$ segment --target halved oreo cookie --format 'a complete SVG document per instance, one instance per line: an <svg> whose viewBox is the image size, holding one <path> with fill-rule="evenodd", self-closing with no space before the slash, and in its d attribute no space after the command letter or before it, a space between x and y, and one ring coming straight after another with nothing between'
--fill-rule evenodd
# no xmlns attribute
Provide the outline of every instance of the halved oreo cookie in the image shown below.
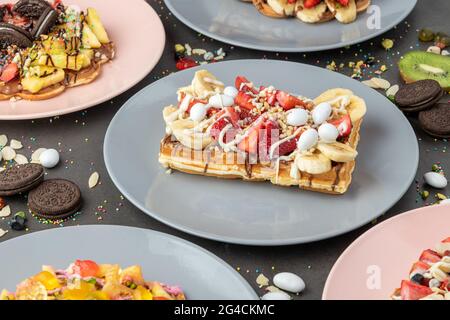
<svg viewBox="0 0 450 320"><path fill-rule="evenodd" d="M82 202L80 189L77 185L70 181L62 179L54 179L50 180L46 180L35 189L30 192L28 196L28 206L31 212L37 216L42 218L55 220L68 218L76 213L80 210Z"/></svg>
<svg viewBox="0 0 450 320"><path fill-rule="evenodd" d="M37 22L36 22L34 27L32 31L32 36L36 39L40 37L40 35L48 33L53 26L55 26L58 20L58 14L53 8L49 7L44 10L44 11Z"/></svg>
<svg viewBox="0 0 450 320"><path fill-rule="evenodd" d="M440 99L443 95L444 92L438 82L434 80L426 79L428 80L422 80L409 84L402 86L395 96L395 101L401 110L407 112L417 112L422 111L428 109L436 104Z"/></svg>
<svg viewBox="0 0 450 320"><path fill-rule="evenodd" d="M423 130L429 134L434 137L446 139L446 138L450 138L450 103L439 103L429 110L423 111L419 113L419 122Z"/></svg>
<svg viewBox="0 0 450 320"><path fill-rule="evenodd" d="M38 19L43 13L47 8L51 8L51 7L50 3L44 0L19 0L14 6L12 11L16 12L21 15L32 19Z"/></svg>
<svg viewBox="0 0 450 320"><path fill-rule="evenodd" d="M5 23L0 23L0 47L5 48L11 45L16 45L22 48L31 47L33 44L33 39L31 34L27 31L21 28L11 24Z"/></svg>
<svg viewBox="0 0 450 320"><path fill-rule="evenodd" d="M0 174L0 196L11 196L16 195L23 192L26 192L34 188L42 182L44 178L44 170L42 166L38 164L26 164L22 165L19 165L9 168L1 173Z"/></svg>

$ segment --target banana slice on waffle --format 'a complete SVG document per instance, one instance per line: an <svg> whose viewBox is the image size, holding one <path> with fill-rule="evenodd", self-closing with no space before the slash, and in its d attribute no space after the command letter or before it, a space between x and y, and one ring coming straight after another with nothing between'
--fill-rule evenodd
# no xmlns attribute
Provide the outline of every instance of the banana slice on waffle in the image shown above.
<svg viewBox="0 0 450 320"><path fill-rule="evenodd" d="M191 84L191 91L194 97L201 98L207 98L218 93L222 93L224 89L224 84L218 80L215 76L206 70L201 70L196 72Z"/></svg>
<svg viewBox="0 0 450 320"><path fill-rule="evenodd" d="M314 103L317 105L324 102L329 102L332 106L336 106L346 100L346 104L345 108L350 116L353 123L354 123L363 118L367 111L366 102L365 104L364 100L354 95L352 91L347 89L338 88L332 89L326 91L314 100Z"/></svg>
<svg viewBox="0 0 450 320"><path fill-rule="evenodd" d="M316 174L320 174L328 172L332 169L332 164L331 160L319 151L315 151L314 153L310 154L306 154L304 155L298 154L295 159L295 163L300 171L315 175Z"/></svg>
<svg viewBox="0 0 450 320"><path fill-rule="evenodd" d="M352 161L356 159L358 152L351 147L343 143L337 142L333 143L318 143L317 149L325 156L331 160L337 162L343 163Z"/></svg>
<svg viewBox="0 0 450 320"><path fill-rule="evenodd" d="M290 4L288 0L267 0L267 4L278 14L280 15L289 17L294 15L295 11L295 7L296 3L291 3Z"/></svg>
<svg viewBox="0 0 450 320"><path fill-rule="evenodd" d="M356 20L357 14L357 10L355 0L349 0L347 6L343 6L338 3L337 1L333 0L325 0L325 2L329 10L333 13L334 13L336 19L340 22L345 24L350 23Z"/></svg>
<svg viewBox="0 0 450 320"><path fill-rule="evenodd" d="M284 13L279 13L272 8L267 2L266 0L252 0L253 5L254 5L259 12L264 15L273 18L283 18L285 17Z"/></svg>
<svg viewBox="0 0 450 320"><path fill-rule="evenodd" d="M295 12L298 19L304 22L309 23L316 23L325 22L334 19L334 13L328 10L328 8L325 2L322 2L315 6L311 8L306 8L304 5L305 0L298 0L296 4Z"/></svg>

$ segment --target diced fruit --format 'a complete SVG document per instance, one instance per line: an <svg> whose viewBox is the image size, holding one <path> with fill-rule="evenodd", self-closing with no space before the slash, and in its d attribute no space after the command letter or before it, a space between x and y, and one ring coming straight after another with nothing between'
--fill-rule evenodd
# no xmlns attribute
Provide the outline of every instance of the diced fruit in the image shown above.
<svg viewBox="0 0 450 320"><path fill-rule="evenodd" d="M351 119L349 115L345 115L340 119L333 121L329 122L333 125L336 126L339 132L339 138L341 138L349 136L352 130L352 124Z"/></svg>
<svg viewBox="0 0 450 320"><path fill-rule="evenodd" d="M78 71L87 66L91 64L86 55L81 54L73 55L68 55L63 53L63 54L42 55L37 62L38 65L47 65L47 66Z"/></svg>
<svg viewBox="0 0 450 320"><path fill-rule="evenodd" d="M237 89L244 92L249 91L253 92L254 94L258 93L258 91L257 89L243 84L250 83L250 82L247 78L242 76L238 76L237 78L236 76L235 85L236 89Z"/></svg>
<svg viewBox="0 0 450 320"><path fill-rule="evenodd" d="M154 300L172 300L171 296L164 290L162 286L156 283L155 282L151 290L152 295Z"/></svg>
<svg viewBox="0 0 450 320"><path fill-rule="evenodd" d="M349 4L349 0L336 0L338 1L340 5L345 6L347 6Z"/></svg>
<svg viewBox="0 0 450 320"><path fill-rule="evenodd" d="M37 93L43 89L63 81L65 77L65 73L64 70L47 67L40 66L40 68L49 68L54 70L46 75L39 76L30 74L21 80L21 82L23 89L32 93Z"/></svg>
<svg viewBox="0 0 450 320"><path fill-rule="evenodd" d="M304 7L308 9L312 8L319 4L322 1L320 0L305 0L304 3Z"/></svg>
<svg viewBox="0 0 450 320"><path fill-rule="evenodd" d="M278 91L276 95L276 98L282 108L286 111L291 109L297 106L304 106L305 104L304 102L296 97L289 94L283 91Z"/></svg>
<svg viewBox="0 0 450 320"><path fill-rule="evenodd" d="M142 300L153 300L153 296L151 292L145 288L141 286L138 286L136 289L136 294L137 294L139 299Z"/></svg>
<svg viewBox="0 0 450 320"><path fill-rule="evenodd" d="M145 282L142 274L142 270L140 266L135 265L122 270L121 275L121 279L120 279L122 284L127 281L131 281L133 283L137 285L143 285Z"/></svg>
<svg viewBox="0 0 450 320"><path fill-rule="evenodd" d="M426 263L421 261L417 261L413 266L410 271L410 274L417 272L423 272L429 269L430 266Z"/></svg>
<svg viewBox="0 0 450 320"><path fill-rule="evenodd" d="M75 271L82 277L94 277L98 275L100 271L100 266L99 268L98 264L93 261L89 260L76 260L75 263Z"/></svg>
<svg viewBox="0 0 450 320"><path fill-rule="evenodd" d="M430 265L435 263L441 261L442 257L436 252L432 250L425 250L421 255L419 259L421 261Z"/></svg>
<svg viewBox="0 0 450 320"><path fill-rule="evenodd" d="M0 78L0 81L7 82L14 80L19 74L19 70L17 64L12 62L11 62L3 68Z"/></svg>
<svg viewBox="0 0 450 320"><path fill-rule="evenodd" d="M441 242L446 243L450 243L450 237L445 239Z"/></svg>
<svg viewBox="0 0 450 320"><path fill-rule="evenodd" d="M81 281L79 286L77 288L71 289L67 289L63 291L63 298L67 300L88 300L91 298L95 291L95 285L93 284L88 283L84 281Z"/></svg>
<svg viewBox="0 0 450 320"><path fill-rule="evenodd" d="M433 293L433 291L428 287L417 284L414 283L410 281L404 280L401 285L401 296L402 300L418 300L427 296Z"/></svg>
<svg viewBox="0 0 450 320"><path fill-rule="evenodd" d="M89 27L87 23L83 23L82 42L83 48L90 49L96 49L101 47L101 43L100 42L90 27Z"/></svg>
<svg viewBox="0 0 450 320"><path fill-rule="evenodd" d="M64 40L59 38L51 37L49 37L49 38L42 41L44 51L47 53L52 54L61 54L65 53L66 49L66 44Z"/></svg>
<svg viewBox="0 0 450 320"><path fill-rule="evenodd" d="M96 36L99 41L103 44L106 44L110 42L109 38L105 29L96 10L93 8L88 8L87 10L87 14L86 19L90 28Z"/></svg>
<svg viewBox="0 0 450 320"><path fill-rule="evenodd" d="M44 285L47 290L53 290L60 287L61 286L58 281L58 280L55 275L50 272L46 271L43 271L33 277L34 280L39 282Z"/></svg>
<svg viewBox="0 0 450 320"><path fill-rule="evenodd" d="M244 108L250 110L252 110L254 107L251 101L252 97L248 94L242 91L240 91L236 97L235 100L235 102L239 107Z"/></svg>
<svg viewBox="0 0 450 320"><path fill-rule="evenodd" d="M179 59L176 64L177 71L178 70L183 70L197 66L198 64L196 61L190 58L185 57L180 59Z"/></svg>
<svg viewBox="0 0 450 320"><path fill-rule="evenodd" d="M217 141L219 138L221 131L228 125L233 123L229 117L224 117L222 118L221 118L212 125L210 133L212 138ZM230 134L229 136L228 131L225 135L225 139L224 137L225 142L231 141Z"/></svg>
<svg viewBox="0 0 450 320"><path fill-rule="evenodd" d="M238 145L238 149L242 151L246 152L250 154L256 154L258 151L258 143L260 134L260 130L262 129L264 125L263 119L261 116L248 130L245 137Z"/></svg>
<svg viewBox="0 0 450 320"><path fill-rule="evenodd" d="M262 160L270 160L269 157L270 147L271 149L272 144L279 140L279 134L280 132L279 127L277 122L270 120L265 123L265 128L262 132L259 143L259 155Z"/></svg>
<svg viewBox="0 0 450 320"><path fill-rule="evenodd" d="M297 143L298 139L297 138L293 138L293 139L286 141L279 145L278 156L282 156L290 154L297 148Z"/></svg>

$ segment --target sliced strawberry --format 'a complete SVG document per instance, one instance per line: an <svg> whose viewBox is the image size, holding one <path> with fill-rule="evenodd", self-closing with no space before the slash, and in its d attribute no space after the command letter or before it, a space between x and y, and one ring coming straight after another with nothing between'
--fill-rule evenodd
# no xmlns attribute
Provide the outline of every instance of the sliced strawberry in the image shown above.
<svg viewBox="0 0 450 320"><path fill-rule="evenodd" d="M192 107L197 103L207 104L209 102L206 100L196 99L192 99L189 104L187 110L185 111L189 113ZM181 102L184 100L185 94L183 93L181 93L181 98L178 106L180 106Z"/></svg>
<svg viewBox="0 0 450 320"><path fill-rule="evenodd" d="M207 117L209 118L221 111L223 109L215 108L212 107L208 109L207 112Z"/></svg>
<svg viewBox="0 0 450 320"><path fill-rule="evenodd" d="M402 300L418 300L427 296L433 293L433 291L428 287L417 284L411 281L405 280L403 280L401 286L401 294Z"/></svg>
<svg viewBox="0 0 450 320"><path fill-rule="evenodd" d="M450 237L445 239L441 242L444 243L450 243Z"/></svg>
<svg viewBox="0 0 450 320"><path fill-rule="evenodd" d="M431 267L426 263L421 261L417 261L412 267L410 271L410 274L420 272L418 273L423 273L423 272L428 270Z"/></svg>
<svg viewBox="0 0 450 320"><path fill-rule="evenodd" d="M423 252L420 257L419 260L430 265L438 262L441 261L442 257L436 252L432 250L429 249L424 251Z"/></svg>
<svg viewBox="0 0 450 320"><path fill-rule="evenodd" d="M349 2L349 0L337 0L340 5L344 6L348 6Z"/></svg>
<svg viewBox="0 0 450 320"><path fill-rule="evenodd" d="M17 64L12 62L11 62L3 68L0 78L0 81L7 82L8 82L15 79L19 74L19 70Z"/></svg>
<svg viewBox="0 0 450 320"><path fill-rule="evenodd" d="M296 0L288 0L288 3L290 4L294 4L298 1Z"/></svg>
<svg viewBox="0 0 450 320"><path fill-rule="evenodd" d="M297 106L305 106L305 103L301 100L294 96L287 93L283 91L278 91L276 94L276 99L279 103L282 108L286 111L291 109Z"/></svg>
<svg viewBox="0 0 450 320"><path fill-rule="evenodd" d="M305 0L304 3L304 7L308 9L312 8L319 4L322 1L320 0Z"/></svg>
<svg viewBox="0 0 450 320"><path fill-rule="evenodd" d="M179 70L183 70L194 67L198 65L198 63L194 60L193 59L184 57L179 59L176 64L176 68Z"/></svg>
<svg viewBox="0 0 450 320"><path fill-rule="evenodd" d="M239 91L243 91L245 92L250 91L255 94L257 94L259 91L255 88L244 84L246 84L251 83L247 78L242 76L237 76L235 82L235 86Z"/></svg>
<svg viewBox="0 0 450 320"><path fill-rule="evenodd" d="M445 279L441 284L440 289L446 291L450 289L450 281L449 279Z"/></svg>
<svg viewBox="0 0 450 320"><path fill-rule="evenodd" d="M264 121L263 117L261 117L257 120L256 120L254 124L250 127L249 128L244 139L238 144L238 149L242 151L246 152L250 154L257 154L258 150L258 144L259 138L261 134L260 132L261 130L264 126Z"/></svg>
<svg viewBox="0 0 450 320"><path fill-rule="evenodd" d="M278 91L275 91L269 94L268 92L267 97L267 103L271 106L275 106L275 104L277 101L277 95Z"/></svg>
<svg viewBox="0 0 450 320"><path fill-rule="evenodd" d="M280 132L278 123L274 121L270 120L265 123L265 130L262 130L259 143L259 156L262 161L269 161L270 159L269 154L272 144L279 140L279 136Z"/></svg>
<svg viewBox="0 0 450 320"><path fill-rule="evenodd" d="M210 133L212 138L216 141L218 141L220 134L224 128L228 125L233 123L229 117L223 117L218 120L212 125ZM226 143L232 140L236 134L236 130L234 126L226 132L224 138L224 142Z"/></svg>
<svg viewBox="0 0 450 320"><path fill-rule="evenodd" d="M339 138L341 138L349 136L352 130L352 124L351 119L349 115L345 115L340 119L333 121L332 121L329 123L335 126L336 126L339 132Z"/></svg>
<svg viewBox="0 0 450 320"><path fill-rule="evenodd" d="M290 154L297 148L297 143L298 139L297 138L293 138L293 139L286 141L281 144L280 145L278 149L278 155L279 157ZM275 151L274 156L277 154L277 151Z"/></svg>
<svg viewBox="0 0 450 320"><path fill-rule="evenodd" d="M252 110L254 107L251 101L252 97L248 94L242 91L240 91L236 97L235 100L235 102L239 107L244 108L250 110Z"/></svg>

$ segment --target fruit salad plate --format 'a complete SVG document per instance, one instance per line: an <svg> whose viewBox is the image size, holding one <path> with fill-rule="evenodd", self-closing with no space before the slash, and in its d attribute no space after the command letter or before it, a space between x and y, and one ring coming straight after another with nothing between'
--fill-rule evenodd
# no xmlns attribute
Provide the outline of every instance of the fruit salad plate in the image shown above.
<svg viewBox="0 0 450 320"><path fill-rule="evenodd" d="M65 114L85 109L106 101L124 92L139 82L153 69L162 54L165 42L165 33L161 22L155 11L143 0L120 1L111 6L109 1L72 0L53 2L42 0L0 0L0 13L2 17L0 32L3 47L0 62L0 120L17 120L41 118ZM126 16L134 16L127 20Z"/></svg>
<svg viewBox="0 0 450 320"><path fill-rule="evenodd" d="M450 266L450 245L449 232L450 218L449 213L450 207L447 203L418 209L393 217L372 228L350 245L339 258L333 268L326 282L323 294L323 299L332 300L346 300L439 299L450 298L446 293L450 290L448 285Z"/></svg>
<svg viewBox="0 0 450 320"><path fill-rule="evenodd" d="M194 235L226 242L253 245L279 245L309 242L334 236L364 225L383 213L399 200L410 185L415 175L418 162L418 146L412 128L404 116L388 99L360 83L345 76L316 67L290 62L266 60L241 60L223 62L178 72L159 81L146 88L129 100L115 116L107 131L104 147L105 164L114 183L131 202L147 214L171 226ZM346 132L356 139L340 140L356 147L357 136L360 136L357 152L356 165L352 160L356 154L355 150L348 146L337 152L341 156L345 153L346 157L337 159L325 149L311 153L309 158L297 162L300 171L311 172L334 169L337 160L347 162L352 177L341 179L343 186L334 190L341 195L323 193L335 184L326 174L317 180L311 179L312 183L317 182L315 192L299 189L303 187L298 178L290 179L289 169L278 181L272 166L260 172L261 181L272 176L273 185L268 182L249 182L245 164L236 166L236 176L228 176L234 178L245 178L233 180L202 176L201 174L224 177L230 167L212 164L205 171L204 163L186 161L164 148L173 146L163 137L167 134L167 106L178 104L177 91L190 90L188 86L202 68L218 79L207 79L216 85L222 82L227 86L235 86L236 75L244 75L256 85L270 86L300 96L315 98L330 89L338 87L347 89L364 101L367 109L365 113L354 114L355 119L365 119L355 121L354 130ZM298 140L297 146L310 144L309 138L303 141L302 137L318 138L314 129L309 134L303 133ZM178 127L172 126L173 132L182 142L184 133L189 132L188 128L178 131ZM319 129L319 136L322 140L327 132ZM194 173L201 175L182 174L179 170ZM276 184L286 185L293 181L292 187L283 187ZM175 168L171 174L164 165ZM200 172L195 172L198 165L204 169ZM192 106L191 117L197 107ZM312 118L321 118L313 112ZM343 124L344 131L350 128ZM221 96L226 104L227 97ZM186 118L180 124L190 121ZM294 95L281 95L290 98Z"/></svg>
<svg viewBox="0 0 450 320"><path fill-rule="evenodd" d="M171 296L183 297L177 293L183 292L187 300L254 300L259 298L251 287L235 270L213 254L187 241L165 234L149 230L129 227L103 225L105 226L76 226L37 232L0 243L0 254L8 259L2 260L2 272L0 276L0 287L12 292L16 291L16 285L35 274L34 280L38 280L46 285L52 285L50 273L56 272L59 277L70 281L71 268L84 279L92 278L92 261L96 262L103 269L115 269L103 264L119 265L124 271L121 276L129 275L124 279L137 284L141 281L132 280L140 268L145 280L152 280L171 286L166 288ZM95 275L103 287L102 292L93 292L101 298L106 294L107 299L112 288L106 283L111 282L111 276L103 280L101 275ZM148 297L147 291L126 283L129 288L123 289L123 293L129 292L129 289L141 291ZM69 298L70 291L57 296ZM74 291L72 296L76 293L75 299L83 299ZM66 268L74 262L75 266ZM156 297L161 294L152 292ZM19 292L25 292L23 286ZM89 282L83 287L88 288ZM9 295L4 291L4 297ZM54 290L50 294L55 295ZM158 288L153 287L152 291Z"/></svg>
<svg viewBox="0 0 450 320"><path fill-rule="evenodd" d="M279 52L311 52L338 48L362 42L377 36L389 30L406 18L416 5L417 0L400 0L396 1L382 0L371 1L371 5L362 12L353 18L351 23L343 23L334 18L334 14L329 21L318 23L307 23L303 21L316 21L321 19L310 19L319 16L316 11L320 8L312 8L308 10L290 10L300 12L298 20L295 13L287 13L293 17L286 17L286 11L274 15L278 17L268 17L267 11L272 12L274 7L279 12L280 7L298 5L303 6L303 0L295 1L293 5L286 4L288 0L253 0L258 3L253 6L252 1L232 0L213 1L205 0L165 0L166 5L178 19L191 28L203 34L223 42L238 46L259 50ZM325 2L334 2L333 1L308 1L319 7L326 7ZM266 15L259 12L255 7L264 7L260 10ZM357 2L369 3L367 0L358 0Z"/></svg>

